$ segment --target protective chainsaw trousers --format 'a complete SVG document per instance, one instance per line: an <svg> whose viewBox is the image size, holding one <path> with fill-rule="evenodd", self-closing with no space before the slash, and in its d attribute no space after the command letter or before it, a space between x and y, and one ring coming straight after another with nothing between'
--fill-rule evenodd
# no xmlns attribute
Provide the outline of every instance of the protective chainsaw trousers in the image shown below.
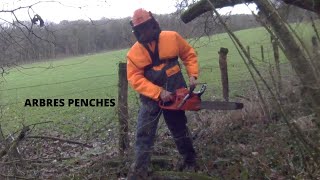
<svg viewBox="0 0 320 180"><path fill-rule="evenodd" d="M173 137L179 153L183 156L185 163L191 163L195 162L196 155L193 146L191 137L187 125L186 127L187 119L184 111L179 111L161 110L156 101L149 99L144 98L141 106L139 111L137 129L135 150L135 154L134 171L147 171L150 164L151 155L153 148L157 127L161 113L163 113L164 118L165 122Z"/></svg>

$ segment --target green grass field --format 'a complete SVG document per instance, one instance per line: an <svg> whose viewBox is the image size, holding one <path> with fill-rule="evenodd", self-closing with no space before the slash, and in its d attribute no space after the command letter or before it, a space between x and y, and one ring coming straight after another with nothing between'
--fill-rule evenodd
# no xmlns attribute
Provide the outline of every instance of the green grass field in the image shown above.
<svg viewBox="0 0 320 180"><path fill-rule="evenodd" d="M2 114L0 121L3 131L7 133L21 128L22 124L28 125L29 124L48 121L54 122L40 126L47 128L53 131L62 132L74 136L89 135L92 133L112 127L117 125L116 107L24 107L25 99L32 99L46 98L50 99L57 98L74 99L95 99L118 98L118 66L119 62L125 62L125 56L128 49L79 57L70 58L59 60L50 60L43 62L25 65L12 69L5 76L0 91ZM208 89L204 97L208 99L213 97L221 99L221 90L220 73L218 61L218 52L221 46L229 49L228 60L228 66L230 89L230 96L243 93L251 82L248 72L240 56L228 35L224 33L212 36L210 39L206 37L202 38L194 44L192 40L191 43L196 49L199 56L199 60L201 73L198 81L208 83ZM265 68L267 63L273 61L273 56L269 34L262 28L257 28L235 32L237 36L245 46L250 45L250 53L259 67ZM137 98L137 94L130 89L129 96L129 104L131 119L135 119L135 114L138 108ZM311 26L301 26L295 27L307 42L311 39L312 31ZM260 46L263 45L264 49L265 62L261 62L261 55ZM286 62L285 57L281 55L281 61Z"/></svg>

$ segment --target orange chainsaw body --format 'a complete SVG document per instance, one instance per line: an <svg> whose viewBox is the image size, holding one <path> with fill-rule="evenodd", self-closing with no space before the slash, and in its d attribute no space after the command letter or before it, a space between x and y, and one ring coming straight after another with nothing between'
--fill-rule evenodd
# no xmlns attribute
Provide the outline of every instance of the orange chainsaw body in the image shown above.
<svg viewBox="0 0 320 180"><path fill-rule="evenodd" d="M174 101L172 102L164 103L161 101L160 100L159 105L162 109L175 110L180 110L197 111L201 109L201 100L199 95L195 93L191 92L186 88L180 88L182 89L177 89L175 93L174 94ZM183 100L188 96L186 101Z"/></svg>

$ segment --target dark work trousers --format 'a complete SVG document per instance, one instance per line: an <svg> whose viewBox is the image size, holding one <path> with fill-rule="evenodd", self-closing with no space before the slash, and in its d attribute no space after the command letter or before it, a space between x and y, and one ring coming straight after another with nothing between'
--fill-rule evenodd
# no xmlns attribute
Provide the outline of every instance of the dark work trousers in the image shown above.
<svg viewBox="0 0 320 180"><path fill-rule="evenodd" d="M183 156L185 163L191 163L195 162L196 155L193 147L192 140L189 133L188 127L186 126L187 120L186 116L184 111L161 110L157 102L150 99L151 100L143 101L139 111L137 129L135 149L135 154L134 171L146 171L150 164L151 155L153 148L158 122L162 112L166 123L173 137L179 153Z"/></svg>

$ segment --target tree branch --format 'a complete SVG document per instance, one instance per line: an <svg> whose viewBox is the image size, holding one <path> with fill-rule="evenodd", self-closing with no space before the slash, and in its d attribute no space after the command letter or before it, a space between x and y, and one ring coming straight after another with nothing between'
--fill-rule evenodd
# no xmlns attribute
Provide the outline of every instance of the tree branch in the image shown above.
<svg viewBox="0 0 320 180"><path fill-rule="evenodd" d="M25 179L29 180L30 179L35 179L33 178L22 177L20 176L8 175L0 174L0 176L4 177L6 179Z"/></svg>
<svg viewBox="0 0 320 180"><path fill-rule="evenodd" d="M79 142L65 139L57 138L58 137L43 136L28 136L25 138L33 138L42 139L46 139L55 140L68 143L71 144L75 144L90 148L93 148L93 146L91 145Z"/></svg>

